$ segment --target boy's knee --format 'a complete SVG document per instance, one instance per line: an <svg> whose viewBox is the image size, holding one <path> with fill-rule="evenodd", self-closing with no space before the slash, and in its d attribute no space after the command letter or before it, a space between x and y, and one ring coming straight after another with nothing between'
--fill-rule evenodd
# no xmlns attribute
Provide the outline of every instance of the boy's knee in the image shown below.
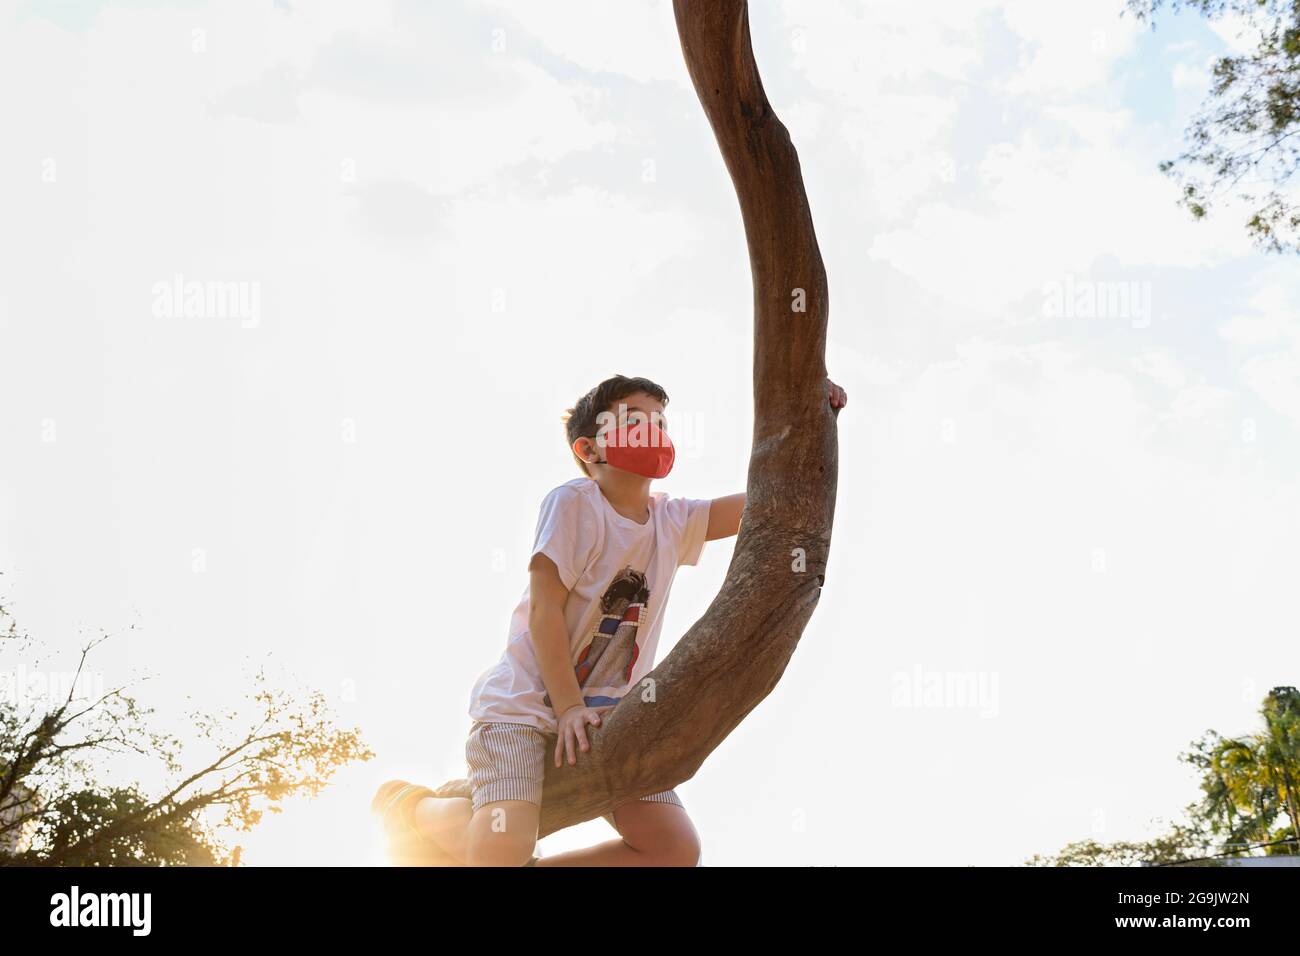
<svg viewBox="0 0 1300 956"><path fill-rule="evenodd" d="M536 838L532 834L488 831L472 835L466 848L466 866L510 867L523 866L532 857L536 844Z"/></svg>
<svg viewBox="0 0 1300 956"><path fill-rule="evenodd" d="M662 840L646 855L651 858L649 862L656 866L677 867L694 867L699 865L702 849L698 836L692 833L682 833L668 840Z"/></svg>
<svg viewBox="0 0 1300 956"><path fill-rule="evenodd" d="M523 802L508 801L486 805L475 812L470 824L466 850L466 866L522 867L533 854L537 840L538 811L536 806Z"/></svg>
<svg viewBox="0 0 1300 956"><path fill-rule="evenodd" d="M702 853L702 846L697 836L691 834L685 836L673 849L673 856L674 862L669 865L675 866L694 867L699 865Z"/></svg>

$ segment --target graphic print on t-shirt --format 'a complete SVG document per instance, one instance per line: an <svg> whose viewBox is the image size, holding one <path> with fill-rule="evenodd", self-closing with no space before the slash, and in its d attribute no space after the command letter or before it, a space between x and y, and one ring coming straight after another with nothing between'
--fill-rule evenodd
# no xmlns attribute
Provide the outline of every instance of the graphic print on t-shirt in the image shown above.
<svg viewBox="0 0 1300 956"><path fill-rule="evenodd" d="M600 605L602 614L587 645L581 652L574 670L586 706L595 707L616 704L630 680L632 671L638 658L637 630L650 593L645 574L628 566L617 574L602 595ZM547 707L551 706L549 693L542 700Z"/></svg>

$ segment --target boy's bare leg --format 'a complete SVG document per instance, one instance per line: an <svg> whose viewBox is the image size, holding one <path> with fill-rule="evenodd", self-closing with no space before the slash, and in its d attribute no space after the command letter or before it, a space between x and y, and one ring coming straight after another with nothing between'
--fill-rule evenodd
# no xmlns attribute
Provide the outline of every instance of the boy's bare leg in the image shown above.
<svg viewBox="0 0 1300 956"><path fill-rule="evenodd" d="M613 813L620 839L604 842L591 847L540 858L535 866L697 866L700 858L700 843L698 835L685 810L673 804L635 800L616 807Z"/></svg>
<svg viewBox="0 0 1300 956"><path fill-rule="evenodd" d="M468 830L473 814L471 800L461 797L425 797L416 804L413 816L415 825L420 834L435 843L446 853L462 864L466 862L467 854Z"/></svg>
<svg viewBox="0 0 1300 956"><path fill-rule="evenodd" d="M634 800L615 809L613 818L620 837L591 847L540 858L536 866L695 866L699 862L700 847L698 835L685 811L675 805ZM503 801L483 806L478 815L479 829L486 832L486 838L479 839L479 865L517 866L527 861L536 846L537 807L524 801ZM415 807L414 820L420 832L459 862L467 864L471 829L475 819L469 799L426 797Z"/></svg>
<svg viewBox="0 0 1300 956"><path fill-rule="evenodd" d="M519 800L503 800L486 803L473 813L466 830L464 861L468 866L523 866L531 857L536 846L540 813L537 804Z"/></svg>

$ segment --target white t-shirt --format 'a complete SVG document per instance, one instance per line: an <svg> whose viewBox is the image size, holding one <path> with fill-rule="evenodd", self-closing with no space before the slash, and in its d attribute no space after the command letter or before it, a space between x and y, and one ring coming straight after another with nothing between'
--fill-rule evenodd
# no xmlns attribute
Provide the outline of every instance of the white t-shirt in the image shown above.
<svg viewBox="0 0 1300 956"><path fill-rule="evenodd" d="M616 512L592 478L576 478L550 491L542 503L532 554L544 553L555 562L561 581L569 590L564 609L572 661L587 707L614 704L652 669L666 600L678 566L698 563L707 530L710 499L669 498L664 492L651 492L648 522L641 524ZM511 618L507 646L498 663L480 676L471 693L469 713L473 720L524 723L550 734L557 731L556 717L540 673L529 631L529 595L527 587Z"/></svg>

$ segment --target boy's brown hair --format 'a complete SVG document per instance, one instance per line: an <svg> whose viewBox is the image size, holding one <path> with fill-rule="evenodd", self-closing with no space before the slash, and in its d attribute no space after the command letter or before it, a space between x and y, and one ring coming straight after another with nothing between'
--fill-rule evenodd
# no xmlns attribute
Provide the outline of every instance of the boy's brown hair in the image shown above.
<svg viewBox="0 0 1300 956"><path fill-rule="evenodd" d="M599 429L599 414L610 410L610 406L633 393L645 392L667 406L669 400L668 395L662 387L646 378L617 375L603 381L584 395L562 416L570 450L577 439L584 437L595 439ZM574 453L575 461L584 474L591 477L586 463Z"/></svg>

